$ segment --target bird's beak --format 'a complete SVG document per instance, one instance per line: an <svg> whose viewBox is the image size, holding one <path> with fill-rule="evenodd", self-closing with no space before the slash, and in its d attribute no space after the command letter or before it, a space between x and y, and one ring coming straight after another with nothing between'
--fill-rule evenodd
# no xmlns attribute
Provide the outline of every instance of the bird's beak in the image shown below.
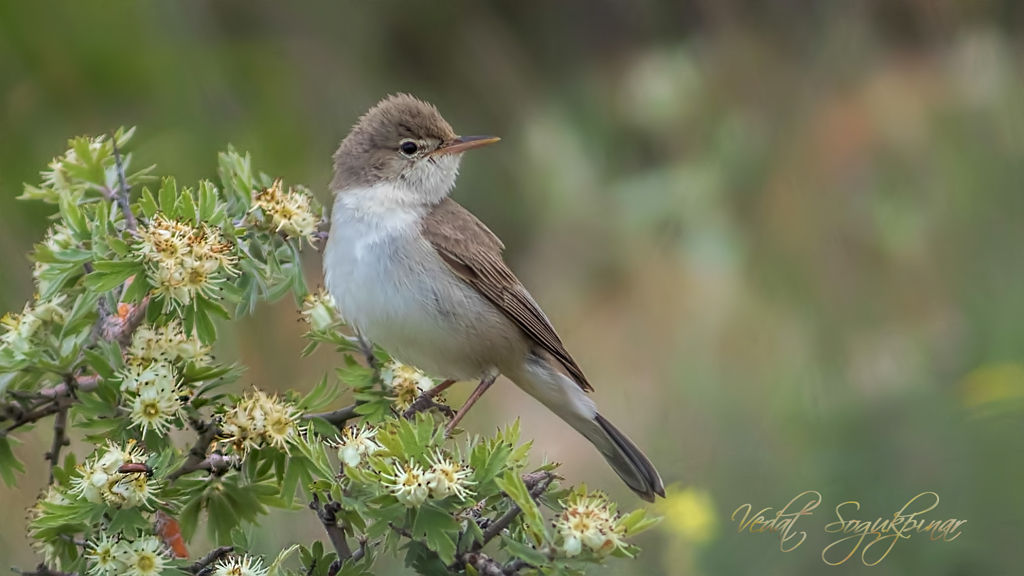
<svg viewBox="0 0 1024 576"><path fill-rule="evenodd" d="M461 153L468 150L481 147L498 142L501 138L494 136L460 136L442 144L430 154L436 156L450 154Z"/></svg>

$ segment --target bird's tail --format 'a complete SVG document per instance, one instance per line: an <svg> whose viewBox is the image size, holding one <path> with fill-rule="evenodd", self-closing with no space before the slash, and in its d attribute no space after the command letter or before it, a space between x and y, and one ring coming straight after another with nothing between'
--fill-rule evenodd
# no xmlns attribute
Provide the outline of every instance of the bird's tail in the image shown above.
<svg viewBox="0 0 1024 576"><path fill-rule="evenodd" d="M573 380L537 359L531 358L524 369L515 374L506 374L521 388L547 407L591 442L625 483L644 500L654 502L655 495L666 496L661 477L647 456L624 434L597 412L594 403Z"/></svg>

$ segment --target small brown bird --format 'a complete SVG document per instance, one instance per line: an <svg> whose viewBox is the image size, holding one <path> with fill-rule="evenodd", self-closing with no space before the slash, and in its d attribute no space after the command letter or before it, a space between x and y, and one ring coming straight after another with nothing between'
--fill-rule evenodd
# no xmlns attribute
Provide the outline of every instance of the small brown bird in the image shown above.
<svg viewBox="0 0 1024 576"><path fill-rule="evenodd" d="M335 198L324 260L326 283L346 321L401 361L448 380L439 389L457 380L480 379L480 384L450 425L449 430L501 373L555 413L595 445L623 481L645 501L664 494L663 482L651 462L632 441L599 414L588 394L593 388L536 302L502 259L503 243L474 216L447 196L454 186L463 152L499 141L491 136L457 136L435 107L410 96L402 94L386 98L361 117L334 156L336 173L331 185Z"/></svg>

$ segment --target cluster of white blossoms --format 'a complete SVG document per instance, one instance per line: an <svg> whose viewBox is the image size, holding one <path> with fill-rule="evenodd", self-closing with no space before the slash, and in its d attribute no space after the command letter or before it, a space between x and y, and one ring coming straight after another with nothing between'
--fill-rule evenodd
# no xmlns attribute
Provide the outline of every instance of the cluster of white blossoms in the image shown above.
<svg viewBox="0 0 1024 576"><path fill-rule="evenodd" d="M131 425L140 428L144 434L151 429L161 435L171 428L175 421L183 417L183 409L174 368L168 361L156 361L145 363L136 361L127 364L120 374L122 380L121 390L124 395L124 404L129 408Z"/></svg>
<svg viewBox="0 0 1024 576"><path fill-rule="evenodd" d="M312 329L316 331L322 331L326 330L335 324L338 319L337 310L334 298L326 290L321 289L316 293L307 295L303 301L302 315L304 320L309 323Z"/></svg>
<svg viewBox="0 0 1024 576"><path fill-rule="evenodd" d="M222 559L217 562L211 576L267 576L269 569L262 566L262 559L258 557L254 557L246 555Z"/></svg>
<svg viewBox="0 0 1024 576"><path fill-rule="evenodd" d="M67 312L60 306L68 296L62 294L46 302L35 302L36 305L26 304L22 314L8 313L0 319L0 323L7 331L0 336L0 347L8 350L18 357L22 357L33 348L32 338L45 322L63 323L67 316Z"/></svg>
<svg viewBox="0 0 1024 576"><path fill-rule="evenodd" d="M260 209L275 231L282 232L289 237L304 238L312 244L319 222L319 218L312 205L312 195L303 188L296 189L290 187L287 192L282 191L281 180L277 178L271 187L258 192L254 191L252 210Z"/></svg>
<svg viewBox="0 0 1024 576"><path fill-rule="evenodd" d="M166 549L161 540L153 536L143 536L132 540L111 538L103 533L98 539L90 543L85 555L90 565L88 573L94 576L157 576L164 570L170 559Z"/></svg>
<svg viewBox="0 0 1024 576"><path fill-rule="evenodd" d="M416 399L423 393L435 387L435 382L421 371L411 366L392 360L383 366L380 372L381 380L394 399L397 410L404 410L409 408ZM435 401L440 401L440 397L435 397Z"/></svg>
<svg viewBox="0 0 1024 576"><path fill-rule="evenodd" d="M554 527L561 537L560 549L569 558L580 554L584 545L598 556L605 556L625 545L623 539L625 530L611 504L603 494L593 493L587 495L575 497L569 501L564 510L554 521Z"/></svg>
<svg viewBox="0 0 1024 576"><path fill-rule="evenodd" d="M134 333L128 353L132 357L148 361L160 360L174 362L192 362L198 365L208 364L210 347L203 346L196 335L187 336L180 321L176 319L164 326L143 325L138 327Z"/></svg>
<svg viewBox="0 0 1024 576"><path fill-rule="evenodd" d="M246 393L239 402L222 416L221 430L225 441L232 445L236 452L243 453L252 448L268 445L287 451L289 442L295 439L300 427L300 412L291 404L280 400L276 395L270 396L255 388L251 393Z"/></svg>
<svg viewBox="0 0 1024 576"><path fill-rule="evenodd" d="M146 460L144 452L134 440L130 440L122 447L108 441L107 448L99 452L91 459L77 466L78 476L72 479L72 488L67 492L94 503L104 503L112 507L127 508L148 505L155 500L153 483L147 474L139 472L122 473L118 471L124 464L144 464Z"/></svg>
<svg viewBox="0 0 1024 576"><path fill-rule="evenodd" d="M224 275L239 273L232 267L238 259L232 254L233 245L222 237L220 230L203 224L197 228L188 223L168 219L162 214L158 214L145 226L140 226L134 250L144 258L148 277L157 293L169 296L168 304L188 305L198 293L210 297L217 284L224 281Z"/></svg>
<svg viewBox="0 0 1024 576"><path fill-rule="evenodd" d="M142 429L144 434L150 429L162 434L172 427L175 421L183 417L182 391L180 386L176 365L183 362L203 364L209 361L209 347L203 346L196 336L187 337L179 320L175 320L164 326L143 325L137 328L127 350L125 366L120 372L121 384L120 389L124 396L124 404L129 410L132 425Z"/></svg>
<svg viewBox="0 0 1024 576"><path fill-rule="evenodd" d="M436 451L430 459L431 467L425 470L414 462L394 464L394 475L384 476L388 481L383 484L405 507L418 507L430 497L442 499L453 495L460 499L466 499L470 492L467 487L475 483L469 480L473 472L472 468L461 464Z"/></svg>
<svg viewBox="0 0 1024 576"><path fill-rule="evenodd" d="M334 444L338 451L338 457L346 466L357 467L365 457L370 456L383 448L374 439L378 430L372 426L364 425L358 427L350 426L344 428L341 435Z"/></svg>

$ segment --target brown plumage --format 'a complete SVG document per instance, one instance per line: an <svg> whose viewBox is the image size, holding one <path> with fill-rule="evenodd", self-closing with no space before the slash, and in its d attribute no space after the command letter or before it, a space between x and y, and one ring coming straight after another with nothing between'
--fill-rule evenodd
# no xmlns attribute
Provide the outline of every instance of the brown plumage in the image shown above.
<svg viewBox="0 0 1024 576"><path fill-rule="evenodd" d="M428 146L436 147L455 138L456 134L434 106L407 94L400 93L384 99L362 116L334 155L336 170L331 186L333 191L352 187L367 186L382 179L394 178L398 176L393 159L398 143L404 139L422 140Z"/></svg>
<svg viewBox="0 0 1024 576"><path fill-rule="evenodd" d="M452 379L481 378L481 384L449 425L449 430L501 372L590 441L629 487L647 501L664 494L664 485L653 464L627 436L601 415L587 393L594 389L565 347L546 315L502 259L503 244L482 222L447 196L456 181L462 152L498 141L493 137L458 136L434 107L405 94L388 97L361 117L335 154L336 172L331 188L336 194L324 264L327 285L347 321L403 362L425 369L434 376Z"/></svg>
<svg viewBox="0 0 1024 576"><path fill-rule="evenodd" d="M503 243L477 218L450 198L445 198L428 212L422 222L422 234L456 275L488 299L532 339L534 343L552 356L568 371L575 383L587 392L594 391L582 370L568 352L548 319L502 258Z"/></svg>

